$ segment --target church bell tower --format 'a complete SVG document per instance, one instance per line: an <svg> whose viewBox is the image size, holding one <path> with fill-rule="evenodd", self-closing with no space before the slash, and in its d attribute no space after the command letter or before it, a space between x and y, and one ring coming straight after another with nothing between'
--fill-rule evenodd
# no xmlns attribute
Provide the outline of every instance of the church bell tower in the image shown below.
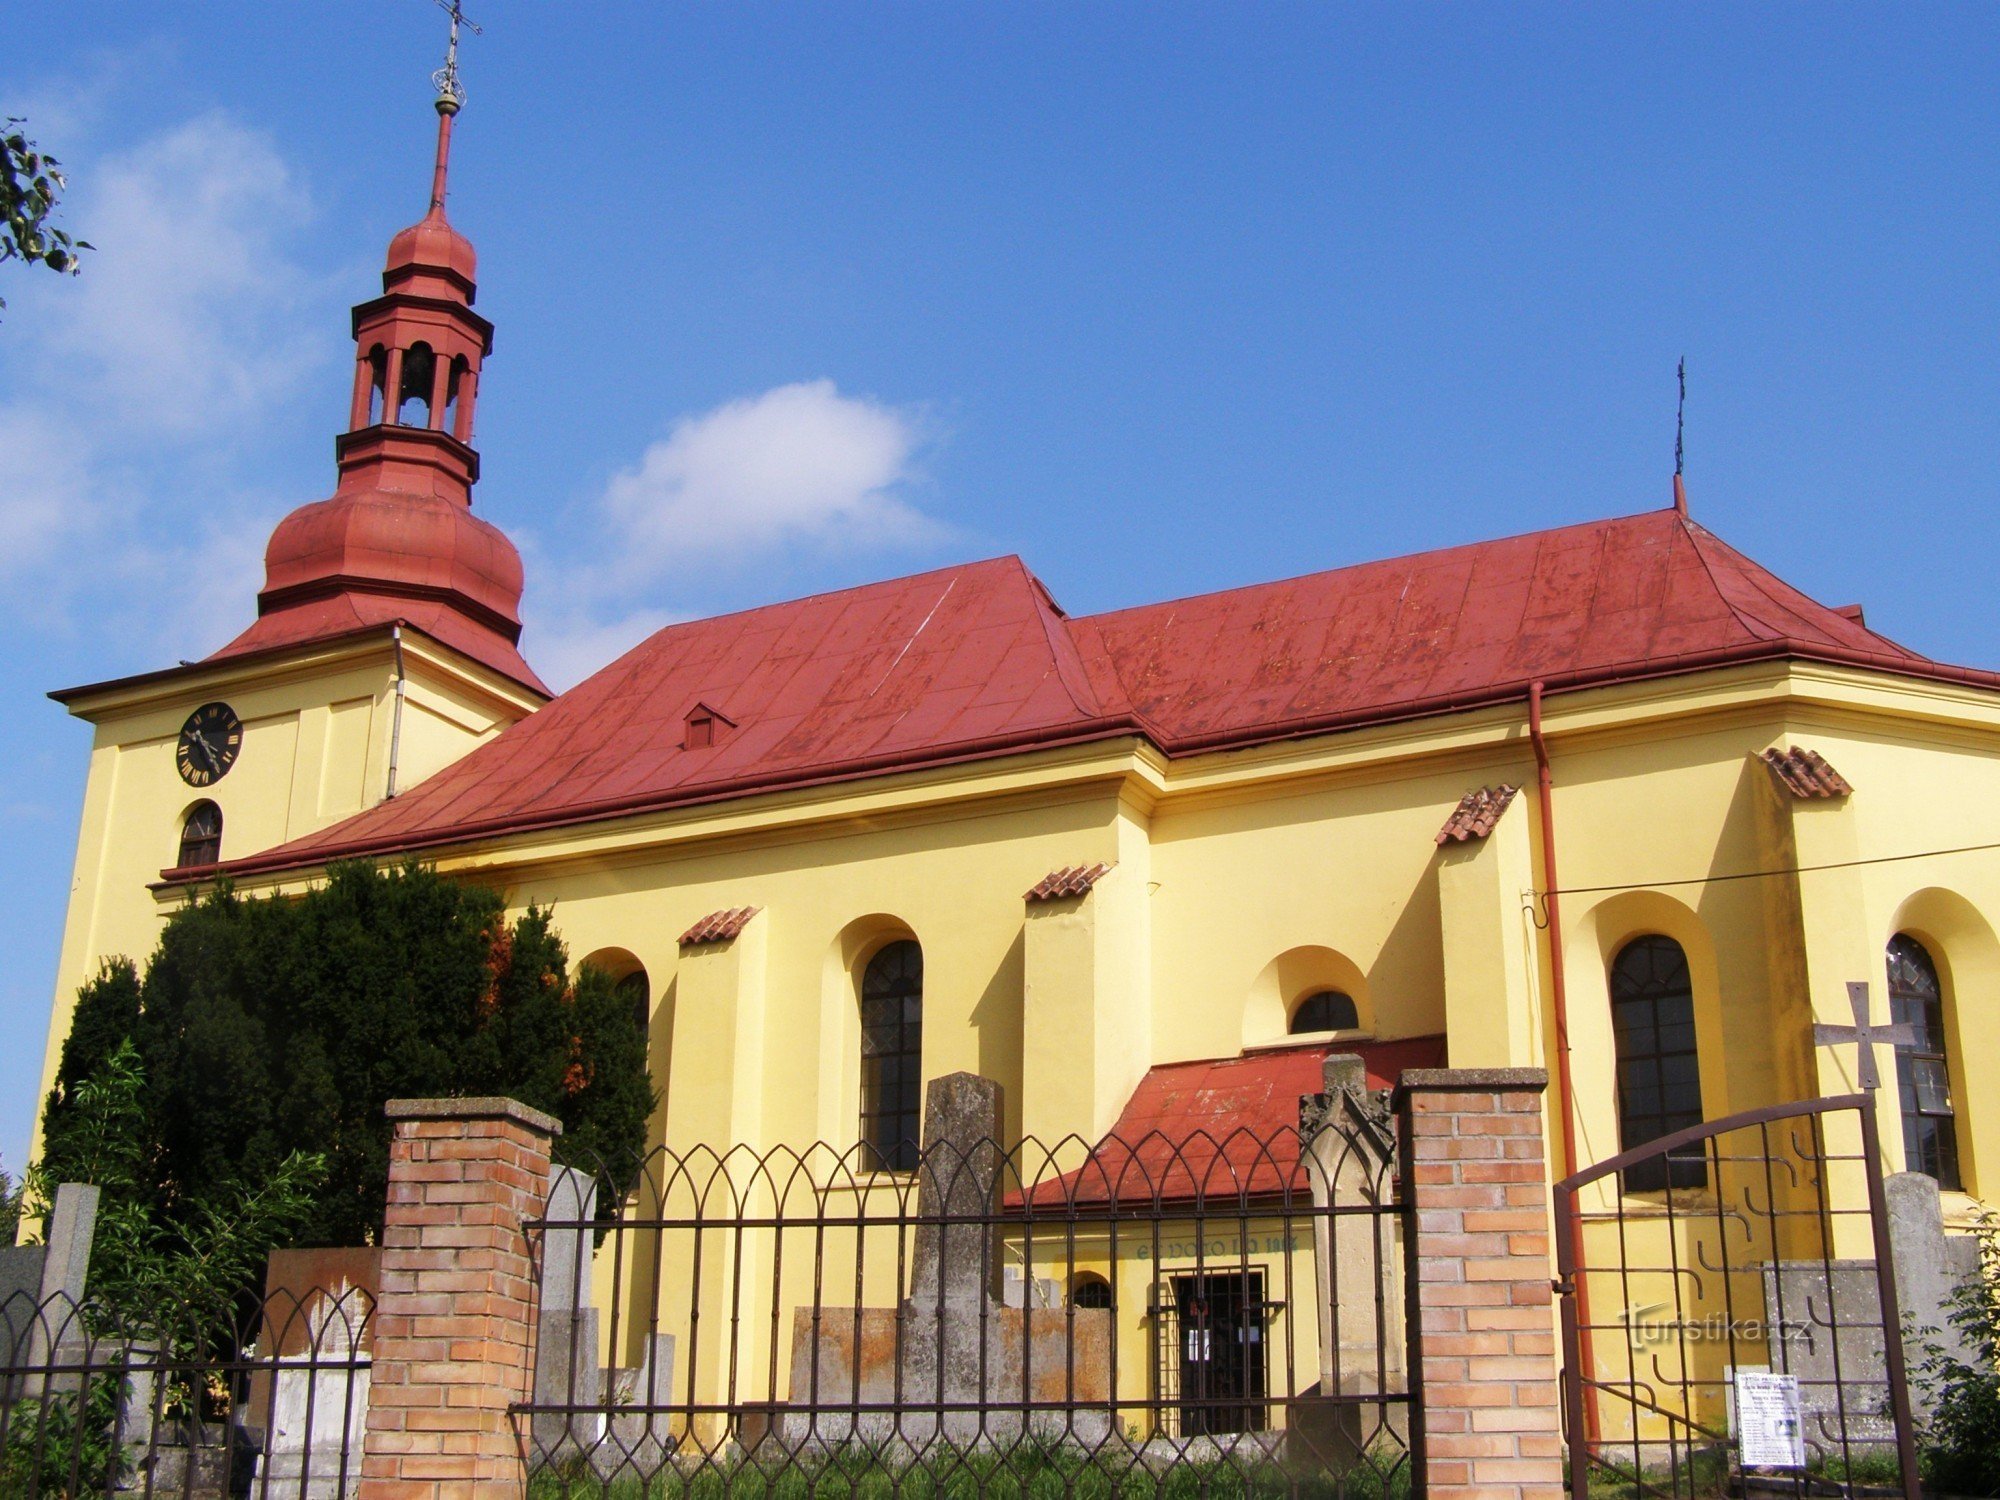
<svg viewBox="0 0 2000 1500"><path fill-rule="evenodd" d="M224 865L324 828L406 790L539 707L550 694L519 651L522 560L508 537L471 509L480 460L473 445L475 404L494 329L475 309L477 254L445 214L453 126L464 104L456 70L457 13L450 52L437 78L437 141L427 213L391 239L379 294L352 311L356 354L346 430L336 437L334 494L288 513L270 535L254 621L206 659L51 694L95 730L76 863L61 952L42 1088L52 1079L79 988L108 956L149 956L166 916Z"/></svg>
<svg viewBox="0 0 2000 1500"><path fill-rule="evenodd" d="M502 532L471 511L480 458L471 443L482 364L493 347L493 326L475 310L477 256L470 241L449 223L445 208L453 124L462 104L453 64L440 73L437 144L428 213L390 240L380 296L356 306L351 317L356 354L347 430L335 440L338 481L333 497L291 512L270 537L256 622L209 660L218 660L400 621L537 694L546 691L517 650L522 572L518 551Z"/></svg>

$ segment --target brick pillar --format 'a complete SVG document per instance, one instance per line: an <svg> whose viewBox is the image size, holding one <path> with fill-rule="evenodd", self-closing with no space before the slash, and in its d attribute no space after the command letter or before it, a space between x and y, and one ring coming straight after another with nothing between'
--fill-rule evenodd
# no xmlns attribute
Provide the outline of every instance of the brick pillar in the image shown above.
<svg viewBox="0 0 2000 1500"><path fill-rule="evenodd" d="M1560 1500L1564 1489L1549 1236L1547 1167L1540 1105L1548 1074L1539 1068L1406 1070L1396 1091L1405 1186L1415 1227L1406 1239L1407 1293L1418 1319L1412 1374L1416 1490L1436 1500Z"/></svg>
<svg viewBox="0 0 2000 1500"><path fill-rule="evenodd" d="M533 1355L534 1279L523 1222L540 1216L549 1173L549 1150L559 1122L509 1098L392 1100L385 1111L394 1123L380 1288L374 1322L374 1355L361 1469L360 1500L518 1500L525 1492L525 1463L508 1407L529 1397Z"/></svg>

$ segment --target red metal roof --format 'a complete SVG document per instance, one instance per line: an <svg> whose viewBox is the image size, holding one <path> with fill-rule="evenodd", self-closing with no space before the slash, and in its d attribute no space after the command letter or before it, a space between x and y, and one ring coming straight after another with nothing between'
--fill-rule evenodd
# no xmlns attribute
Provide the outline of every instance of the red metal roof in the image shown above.
<svg viewBox="0 0 2000 1500"><path fill-rule="evenodd" d="M1806 597L1677 512L1665 510L1458 547L1109 614L1078 622L1100 642L1136 708L1181 750L1266 736L1293 725L1294 732L1519 696L1537 678L1552 689L1688 669L1749 655L1819 655L1927 674L1935 665Z"/></svg>
<svg viewBox="0 0 2000 1500"><path fill-rule="evenodd" d="M306 601L260 617L252 626L204 661L219 662L305 644L323 642L400 622L545 697L550 692L513 643L494 630L483 628L447 604L386 595L347 592Z"/></svg>
<svg viewBox="0 0 2000 1500"><path fill-rule="evenodd" d="M1674 510L1664 510L1395 559L1093 617L1068 619L1016 557L985 561L666 628L613 664L407 794L309 837L228 866L241 871L314 864L331 857L434 847L484 836L1098 738L1142 734L1171 756L1522 699L1535 679L1552 692L1762 659L1807 658L2000 687L2000 675L1932 663L1799 593ZM684 717L697 702L723 712L737 726L710 747L682 748Z"/></svg>
<svg viewBox="0 0 2000 1500"><path fill-rule="evenodd" d="M1251 1053L1239 1057L1156 1065L1142 1079L1112 1129L1093 1151L1090 1164L1057 1180L1027 1185L1036 1206L1109 1201L1114 1196L1124 1202L1227 1200L1304 1189L1297 1132L1300 1098L1323 1091L1322 1061L1333 1052L1360 1054L1372 1089L1392 1088L1405 1069L1444 1066L1447 1051L1443 1035L1381 1042L1356 1044L1322 1043ZM1010 1194L1010 1206L1020 1206L1022 1194Z"/></svg>
<svg viewBox="0 0 2000 1500"><path fill-rule="evenodd" d="M843 768L898 764L942 750L1034 745L1078 733L1114 731L1053 603L1018 559L1003 558L665 628L589 679L431 779L358 817L285 847L279 856L303 858L357 846L383 848L481 829L566 821L607 808L634 808L722 790L739 791L809 780ZM683 748L685 716L699 702L725 715L737 726L709 747Z"/></svg>

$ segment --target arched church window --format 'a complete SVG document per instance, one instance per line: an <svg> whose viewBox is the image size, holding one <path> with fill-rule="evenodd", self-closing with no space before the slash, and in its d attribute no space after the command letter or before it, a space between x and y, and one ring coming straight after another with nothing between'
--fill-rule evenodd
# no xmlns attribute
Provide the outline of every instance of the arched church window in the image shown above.
<svg viewBox="0 0 2000 1500"><path fill-rule="evenodd" d="M1629 942L1614 958L1610 978L1611 1008L1617 1063L1617 1091L1621 1149L1628 1151L1703 1120L1691 973L1681 944L1664 935L1648 935ZM1705 1158L1698 1151L1682 1157L1652 1159L1624 1173L1627 1190L1704 1186L1707 1179Z"/></svg>
<svg viewBox="0 0 2000 1500"><path fill-rule="evenodd" d="M1892 1021L1910 1025L1915 1039L1895 1047L1907 1170L1931 1175L1945 1189L1962 1190L1950 1081L1941 987L1935 964L1922 943L1907 934L1897 934L1887 945L1888 983Z"/></svg>
<svg viewBox="0 0 2000 1500"><path fill-rule="evenodd" d="M888 943L869 960L861 984L861 1131L865 1165L874 1170L909 1171L917 1167L922 1080L921 1067L923 962L920 945L911 939Z"/></svg>
<svg viewBox="0 0 2000 1500"><path fill-rule="evenodd" d="M395 421L399 426L428 427L431 422L431 403L435 370L435 355L427 343L419 342L409 348L403 357Z"/></svg>
<svg viewBox="0 0 2000 1500"><path fill-rule="evenodd" d="M1092 1272L1080 1272L1073 1278L1071 1286L1071 1302L1074 1307L1083 1308L1109 1309L1113 1306L1112 1289L1110 1282L1104 1277Z"/></svg>
<svg viewBox="0 0 2000 1500"><path fill-rule="evenodd" d="M1295 1035L1318 1032L1351 1030L1359 1027L1358 1010L1355 1001L1345 992L1330 989L1315 992L1300 1001L1291 1015L1289 1033Z"/></svg>
<svg viewBox="0 0 2000 1500"><path fill-rule="evenodd" d="M184 817L175 865L182 868L215 864L219 862L222 831L222 813L213 801L202 801L195 804Z"/></svg>

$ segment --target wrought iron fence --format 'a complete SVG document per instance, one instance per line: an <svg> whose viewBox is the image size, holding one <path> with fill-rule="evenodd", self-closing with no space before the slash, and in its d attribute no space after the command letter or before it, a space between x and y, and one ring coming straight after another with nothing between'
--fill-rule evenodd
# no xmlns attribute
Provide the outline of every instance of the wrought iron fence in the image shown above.
<svg viewBox="0 0 2000 1500"><path fill-rule="evenodd" d="M862 1148L658 1151L626 1169L558 1168L546 1217L529 1228L540 1263L540 1332L533 1398L515 1412L536 1487L774 1493L887 1485L884 1493L1142 1493L1190 1481L1243 1491L1369 1496L1408 1492L1410 1408L1402 1282L1404 1210L1387 1129L1332 1108L1301 1131L1007 1144L986 1137L928 1142L908 1173L872 1170Z"/></svg>
<svg viewBox="0 0 2000 1500"><path fill-rule="evenodd" d="M1610 1484L1635 1497L1691 1497L1730 1493L1919 1495L1909 1398L1872 1098L1856 1094L1752 1111L1675 1133L1558 1182L1554 1192L1564 1359L1564 1398L1572 1496L1580 1500Z"/></svg>
<svg viewBox="0 0 2000 1500"><path fill-rule="evenodd" d="M358 1487L371 1358L373 1297L362 1287L337 1287L305 1293L277 1292L236 1319L165 1301L141 1308L57 1294L44 1300L17 1292L0 1305L0 1500L69 1500L90 1495L179 1497L183 1500L335 1500Z"/></svg>

